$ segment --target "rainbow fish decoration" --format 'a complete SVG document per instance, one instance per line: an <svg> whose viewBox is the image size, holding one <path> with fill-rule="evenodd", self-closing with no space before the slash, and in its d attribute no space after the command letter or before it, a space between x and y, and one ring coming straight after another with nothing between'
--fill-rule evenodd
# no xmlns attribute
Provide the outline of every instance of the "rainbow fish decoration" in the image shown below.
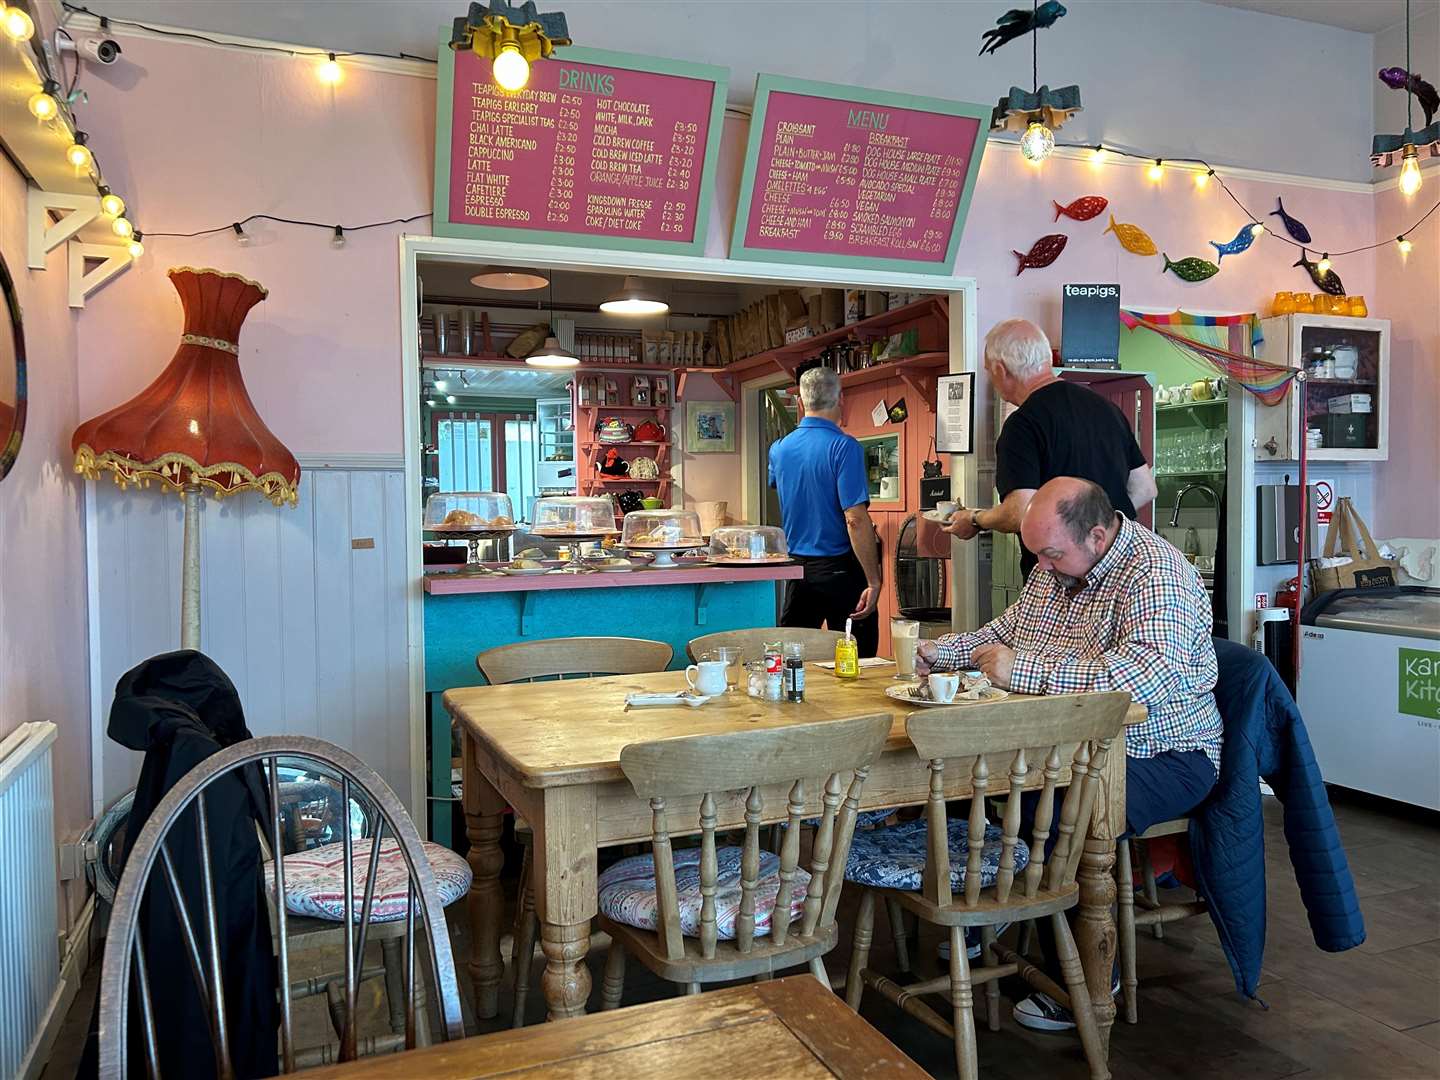
<svg viewBox="0 0 1440 1080"><path fill-rule="evenodd" d="M1109 224L1102 234L1113 231L1122 247L1131 253L1142 256L1152 256L1158 253L1158 247L1143 229L1133 224L1117 223L1112 213Z"/></svg>
<svg viewBox="0 0 1440 1080"><path fill-rule="evenodd" d="M1222 243L1213 241L1208 242L1217 249L1217 263L1223 260L1224 255L1242 253L1250 248L1257 234L1255 223L1243 225L1232 241Z"/></svg>
<svg viewBox="0 0 1440 1080"><path fill-rule="evenodd" d="M1016 272L1017 276L1028 268L1044 268L1053 263L1064 249L1069 239L1065 234L1049 234L1038 239L1027 253L1011 252L1020 260Z"/></svg>
<svg viewBox="0 0 1440 1080"><path fill-rule="evenodd" d="M1056 222L1062 214L1076 221L1084 221L1092 219L1104 211L1108 205L1108 201L1105 197L1096 195L1089 195L1074 200L1067 206L1063 206L1056 201L1052 200L1055 210Z"/></svg>
<svg viewBox="0 0 1440 1080"><path fill-rule="evenodd" d="M1188 257L1175 261L1170 260L1167 255L1163 255L1164 261L1162 272L1172 271L1183 280L1193 283L1205 280L1215 275L1219 269L1218 265L1207 260L1196 257Z"/></svg>

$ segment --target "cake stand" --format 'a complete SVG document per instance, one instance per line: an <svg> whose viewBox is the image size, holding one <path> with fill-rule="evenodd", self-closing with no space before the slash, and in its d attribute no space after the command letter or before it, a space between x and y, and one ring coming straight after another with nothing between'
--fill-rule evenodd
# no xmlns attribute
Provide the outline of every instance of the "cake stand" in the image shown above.
<svg viewBox="0 0 1440 1080"><path fill-rule="evenodd" d="M650 566L651 569L663 569L676 568L682 565L674 561L674 554L707 547L708 543L704 539L696 538L677 542L666 542L655 544L633 543L626 545L626 550L653 553L654 559Z"/></svg>
<svg viewBox="0 0 1440 1080"><path fill-rule="evenodd" d="M562 573L578 574L598 572L596 568L585 563L580 555L579 548L580 543L599 541L618 534L618 529L599 530L590 532L531 529L531 535L550 541L559 541L565 544L567 561L556 569Z"/></svg>
<svg viewBox="0 0 1440 1080"><path fill-rule="evenodd" d="M516 530L516 526L454 526L434 525L425 529L438 537L446 539L459 539L468 541L468 549L467 562L464 570L457 572L469 575L497 575L498 571L485 566L479 556L479 541L484 540L496 540L509 538Z"/></svg>

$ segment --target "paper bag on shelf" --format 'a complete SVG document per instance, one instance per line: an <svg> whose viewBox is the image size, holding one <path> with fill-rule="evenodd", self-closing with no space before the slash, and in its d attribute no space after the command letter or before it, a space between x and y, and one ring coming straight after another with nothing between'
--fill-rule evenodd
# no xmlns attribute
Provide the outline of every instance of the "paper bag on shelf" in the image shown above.
<svg viewBox="0 0 1440 1080"><path fill-rule="evenodd" d="M1395 563L1381 557L1379 550L1364 520L1354 508L1349 497L1341 497L1337 501L1326 537L1322 559L1311 559L1310 568L1311 583L1315 593L1351 588L1393 587L1396 583ZM1348 558L1348 562L1334 564L1339 558Z"/></svg>
<svg viewBox="0 0 1440 1080"><path fill-rule="evenodd" d="M696 503L694 508L699 517L702 534L706 536L713 534L715 528L722 526L726 523L728 501L702 501Z"/></svg>

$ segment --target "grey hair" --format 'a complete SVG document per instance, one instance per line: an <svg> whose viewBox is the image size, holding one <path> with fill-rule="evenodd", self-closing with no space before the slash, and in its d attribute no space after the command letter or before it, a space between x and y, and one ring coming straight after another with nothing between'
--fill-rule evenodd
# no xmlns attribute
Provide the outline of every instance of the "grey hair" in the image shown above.
<svg viewBox="0 0 1440 1080"><path fill-rule="evenodd" d="M1049 370L1052 365L1052 351L1049 339L1038 326L1024 319L1009 319L996 324L986 336L984 350L985 358L1001 365L1014 377L1026 381Z"/></svg>
<svg viewBox="0 0 1440 1080"><path fill-rule="evenodd" d="M1072 540L1077 543L1083 543L1095 527L1108 529L1115 520L1116 511L1103 488L1091 481L1083 481L1084 488L1072 496L1059 500L1056 504L1056 514L1065 525Z"/></svg>
<svg viewBox="0 0 1440 1080"><path fill-rule="evenodd" d="M809 412L833 410L838 406L841 394L841 384L839 375L828 367L816 367L808 370L801 376L799 383L800 394L805 410Z"/></svg>

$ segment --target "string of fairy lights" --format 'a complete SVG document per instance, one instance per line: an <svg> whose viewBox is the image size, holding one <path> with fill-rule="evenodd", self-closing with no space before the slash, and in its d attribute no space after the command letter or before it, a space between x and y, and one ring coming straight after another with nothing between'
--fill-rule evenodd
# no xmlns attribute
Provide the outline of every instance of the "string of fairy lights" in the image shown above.
<svg viewBox="0 0 1440 1080"><path fill-rule="evenodd" d="M110 188L72 106L78 96L79 66L67 89L63 85L63 72L51 71L42 51L42 83L28 99L29 110L39 123L64 123L73 135L63 154L78 176L88 171L96 186L102 214L110 220L112 232L125 243L132 259L144 254L144 236L185 238L232 232L240 245L250 244L251 236L244 226L260 221L317 229L329 234L332 247L343 248L348 233L424 220L429 212L354 225L289 218L256 212L229 223L187 232L141 232L121 195ZM1392 239L1331 252L1316 244L1303 245L1276 230L1269 230L1226 183L1215 167L1202 158L1158 156L1103 143L1054 143L1055 148L1089 152L1091 163L1099 166L1111 157L1151 162L1146 175L1158 184L1171 168L1192 173L1196 188L1203 190L1213 180L1247 218L1254 237L1265 235L1304 251L1317 250L1322 256L1315 268L1323 275L1330 271L1332 259L1378 249L1394 243L1403 257L1413 250L1412 234L1440 208L1440 201L1430 207L1412 225ZM130 27L150 33L225 47L316 60L315 76L323 85L336 87L344 80L343 58L357 56L437 63L436 59L404 53L311 50L217 39L193 32L173 30L124 19L104 17L82 5L63 2L65 12L98 18L103 29L111 24ZM0 0L0 29L17 43L30 40L36 29L26 10ZM1419 191L1418 175L1415 182L1402 184L1403 193L1411 197Z"/></svg>

